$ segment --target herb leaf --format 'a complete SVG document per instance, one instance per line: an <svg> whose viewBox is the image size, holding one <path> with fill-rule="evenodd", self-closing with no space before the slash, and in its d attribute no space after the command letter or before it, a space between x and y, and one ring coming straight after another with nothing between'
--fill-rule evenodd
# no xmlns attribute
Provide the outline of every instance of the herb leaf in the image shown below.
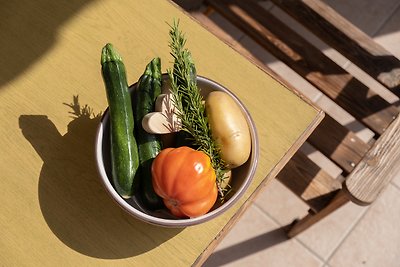
<svg viewBox="0 0 400 267"><path fill-rule="evenodd" d="M171 54L174 59L173 69L167 70L171 83L171 89L173 100L178 111L177 115L182 124L182 130L186 132L191 136L193 144L210 157L212 165L216 173L216 180L220 196L222 200L226 193L227 189L220 186L225 178L225 174L227 170L226 166L220 156L220 151L217 145L212 138L211 131L205 111L205 105L204 100L197 85L196 76L196 70L195 65L189 50L185 48L186 40L185 36L179 29L179 21L174 21L169 33L170 37L169 47L171 48Z"/></svg>

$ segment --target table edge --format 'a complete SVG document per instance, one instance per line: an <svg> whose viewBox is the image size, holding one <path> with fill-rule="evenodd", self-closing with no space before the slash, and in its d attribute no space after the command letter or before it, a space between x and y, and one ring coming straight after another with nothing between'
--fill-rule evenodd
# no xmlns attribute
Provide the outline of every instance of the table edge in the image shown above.
<svg viewBox="0 0 400 267"><path fill-rule="evenodd" d="M210 243L205 250L201 253L192 266L202 266L202 265L212 253L216 247L221 241L229 232L235 224L241 217L246 209L251 205L254 200L264 189L268 183L272 181L288 162L319 124L325 116L325 112L320 109L311 123L304 131L285 154L279 162L274 166L269 174L265 178L258 186L250 196L235 213L232 217L228 222L217 235Z"/></svg>

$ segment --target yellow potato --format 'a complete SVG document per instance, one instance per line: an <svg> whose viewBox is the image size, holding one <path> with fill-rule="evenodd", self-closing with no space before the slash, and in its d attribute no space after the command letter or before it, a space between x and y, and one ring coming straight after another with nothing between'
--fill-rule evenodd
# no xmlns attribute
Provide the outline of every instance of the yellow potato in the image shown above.
<svg viewBox="0 0 400 267"><path fill-rule="evenodd" d="M219 146L221 150L221 156L231 169L239 166L246 162L249 157L251 149L251 140L250 133L247 122L239 106L229 94L219 91L213 91L206 97L206 111L212 133L212 137Z"/></svg>

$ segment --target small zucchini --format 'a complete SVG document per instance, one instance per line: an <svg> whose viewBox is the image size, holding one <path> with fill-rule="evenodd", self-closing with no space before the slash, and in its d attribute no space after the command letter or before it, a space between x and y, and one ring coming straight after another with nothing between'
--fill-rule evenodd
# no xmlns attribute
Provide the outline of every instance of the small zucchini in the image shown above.
<svg viewBox="0 0 400 267"><path fill-rule="evenodd" d="M156 209L163 206L163 201L154 191L152 183L152 177L151 168L154 158L158 155L161 150L161 145L160 136L155 134L151 134L145 131L142 125L143 116L155 111L155 103L157 98L161 93L162 78L161 69L161 63L160 58L154 58L146 67L144 72L138 82L133 101L134 105L135 133L137 139L139 156L140 190L140 197L146 206L152 209Z"/></svg>
<svg viewBox="0 0 400 267"><path fill-rule="evenodd" d="M102 74L105 85L109 107L110 123L111 156L112 174L112 181L117 192L124 198L128 198L132 196L136 182L135 176L139 165L137 144L134 134L134 121L130 95L128 89L125 67L122 61L121 57L111 44L107 44L102 50L101 60L102 70Z"/></svg>

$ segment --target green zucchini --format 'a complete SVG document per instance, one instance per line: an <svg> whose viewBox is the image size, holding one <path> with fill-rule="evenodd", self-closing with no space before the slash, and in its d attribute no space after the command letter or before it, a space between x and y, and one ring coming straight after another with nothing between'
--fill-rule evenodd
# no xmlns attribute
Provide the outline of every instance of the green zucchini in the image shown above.
<svg viewBox="0 0 400 267"><path fill-rule="evenodd" d="M124 198L128 198L132 196L137 182L135 178L139 163L138 156L138 150L136 140L134 134L134 121L130 95L128 89L125 67L122 61L121 57L111 44L108 44L103 48L101 58L102 74L105 85L109 107L110 129L111 151L112 181L117 192Z"/></svg>
<svg viewBox="0 0 400 267"><path fill-rule="evenodd" d="M161 65L160 58L155 58L149 63L148 63L143 74L139 79L133 100L134 104L135 132L137 140L139 156L140 190L140 196L143 202L148 208L155 209L159 208L163 206L163 201L154 191L152 183L151 165L154 159L162 149L161 143L159 135L151 134L147 133L143 128L141 123L144 116L149 113L154 111L156 98L160 95L162 82Z"/></svg>

